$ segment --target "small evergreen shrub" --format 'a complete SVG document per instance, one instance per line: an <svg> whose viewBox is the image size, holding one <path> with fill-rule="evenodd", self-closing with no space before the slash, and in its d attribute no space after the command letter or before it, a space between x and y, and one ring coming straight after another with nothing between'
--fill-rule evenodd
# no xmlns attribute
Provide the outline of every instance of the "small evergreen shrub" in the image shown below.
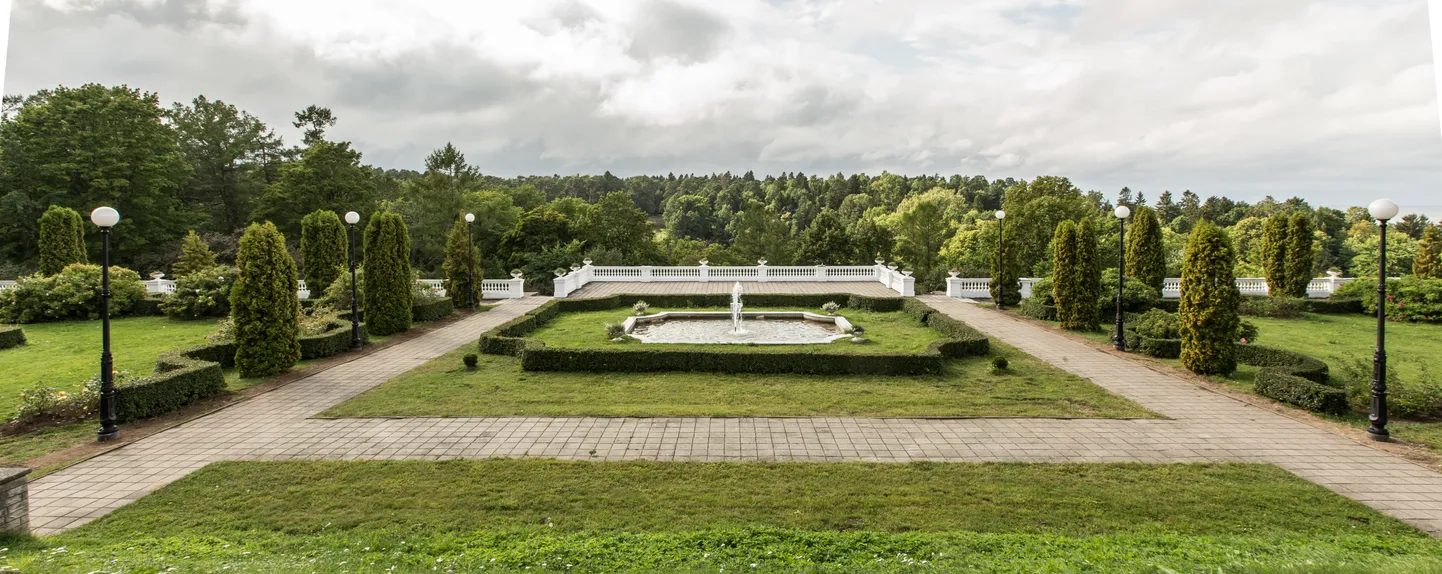
<svg viewBox="0 0 1442 574"><path fill-rule="evenodd" d="M328 306L348 312L351 308L351 275L347 268L331 283L317 302L318 305ZM356 292L359 304L365 301L364 287L365 283L363 267L358 265L355 272L356 280Z"/></svg>
<svg viewBox="0 0 1442 574"><path fill-rule="evenodd" d="M1308 303L1305 299L1283 296L1255 297L1243 297L1239 309L1239 314L1246 316L1251 316L1288 319L1300 318L1304 311L1308 310Z"/></svg>
<svg viewBox="0 0 1442 574"><path fill-rule="evenodd" d="M1307 295L1307 287L1314 275L1313 268L1313 231L1310 217L1301 210L1293 213L1288 222L1288 244L1286 264L1286 283L1282 292L1271 294L1304 299Z"/></svg>
<svg viewBox="0 0 1442 574"><path fill-rule="evenodd" d="M1423 233L1413 262L1413 274L1420 279L1442 279L1442 224L1434 224L1428 226Z"/></svg>
<svg viewBox="0 0 1442 574"><path fill-rule="evenodd" d="M346 229L340 218L333 210L318 210L301 218L301 236L300 240L301 266L307 287L311 293L324 293L348 265L348 239Z"/></svg>
<svg viewBox="0 0 1442 574"><path fill-rule="evenodd" d="M634 314L638 316L642 316L647 314L649 309L649 305L646 301L642 300L643 301L637 301L632 307Z"/></svg>
<svg viewBox="0 0 1442 574"><path fill-rule="evenodd" d="M364 278L364 306L369 332L379 335L389 335L407 330L411 327L414 281L410 261L411 250L408 230L401 216L392 212L380 212L371 217L365 232L365 256L367 272Z"/></svg>
<svg viewBox="0 0 1442 574"><path fill-rule="evenodd" d="M1160 292L1152 288L1139 279L1131 277L1126 277L1123 287L1122 298L1122 312L1138 313L1154 308L1161 299ZM1100 284L1101 294L1097 307L1103 317L1113 317L1116 309L1118 274L1116 267L1103 271Z"/></svg>
<svg viewBox="0 0 1442 574"><path fill-rule="evenodd" d="M1146 206L1140 206L1135 209L1131 219L1133 223L1127 231L1126 242L1126 275L1130 278L1135 278L1144 285L1159 293L1162 289L1166 273L1166 266L1162 227L1155 210Z"/></svg>
<svg viewBox="0 0 1442 574"><path fill-rule="evenodd" d="M412 307L412 319L414 323L422 323L444 318L448 317L454 313L454 305L449 297L439 297L428 302L419 302Z"/></svg>
<svg viewBox="0 0 1442 574"><path fill-rule="evenodd" d="M470 236L468 226L462 215L454 223L447 238L445 259L443 265L446 281L445 287L449 296L456 307L468 307L472 301L479 302L483 299L481 288L483 277L483 267L479 249L470 243ZM470 280L474 274L474 283Z"/></svg>
<svg viewBox="0 0 1442 574"><path fill-rule="evenodd" d="M463 363L467 369L473 369L477 367L479 359L478 355L475 353L468 353L463 356Z"/></svg>
<svg viewBox="0 0 1442 574"><path fill-rule="evenodd" d="M17 325L0 325L0 350L16 347L26 343L26 339L22 328Z"/></svg>
<svg viewBox="0 0 1442 574"><path fill-rule="evenodd" d="M20 278L14 288L0 292L0 323L27 323L74 319L99 319L101 299L101 269L99 265L73 264L64 268L60 273L47 276L38 274ZM146 298L146 290L137 272L113 265L110 269L110 312L112 316L129 315L137 303Z"/></svg>
<svg viewBox="0 0 1442 574"><path fill-rule="evenodd" d="M616 339L625 335L624 327L622 324L610 323L606 323L604 327L607 339Z"/></svg>
<svg viewBox="0 0 1442 574"><path fill-rule="evenodd" d="M176 282L175 291L164 298L160 304L160 309L168 316L179 319L195 319L203 317L221 317L228 316L230 311L229 299L231 290L239 272L238 268L227 266L211 266L181 276Z"/></svg>
<svg viewBox="0 0 1442 574"><path fill-rule="evenodd" d="M1097 250L1097 237L1095 225L1090 217L1081 221L1076 230L1076 265L1075 269L1076 291L1078 303L1073 319L1079 329L1091 331L1097 329L1099 325L1098 307L1097 302L1104 301L1105 297L1101 291L1101 273L1100 262Z"/></svg>
<svg viewBox="0 0 1442 574"><path fill-rule="evenodd" d="M43 275L51 275L59 273L69 265L86 262L86 251L83 239L83 222L80 214L71 209L51 204L38 220L39 232L39 273Z"/></svg>
<svg viewBox="0 0 1442 574"><path fill-rule="evenodd" d="M295 264L286 250L284 238L272 223L252 224L242 237L237 258L238 275L231 292L231 315L234 320L236 349L235 363L241 376L246 378L268 376L289 369L301 358L298 339L299 303L296 289L297 275Z"/></svg>
<svg viewBox="0 0 1442 574"><path fill-rule="evenodd" d="M1005 357L999 356L995 356L992 360L992 366L994 370L999 371L1005 371L1009 366L1009 362Z"/></svg>
<svg viewBox="0 0 1442 574"><path fill-rule="evenodd" d="M832 301L828 301L827 303L823 304L821 308L823 312L829 315L833 315L837 313L840 308L840 304L836 302Z"/></svg>
<svg viewBox="0 0 1442 574"><path fill-rule="evenodd" d="M1045 277L1037 280L1032 286L1031 295L1029 298L1034 300L1043 305L1054 307L1056 304L1054 294L1054 283L1051 277Z"/></svg>
<svg viewBox="0 0 1442 574"><path fill-rule="evenodd" d="M183 241L180 256L172 266L171 273L177 279L215 266L215 255L208 246L194 230L190 230Z"/></svg>
<svg viewBox="0 0 1442 574"><path fill-rule="evenodd" d="M1233 350L1239 326L1237 311L1240 297L1233 274L1234 254L1228 237L1221 229L1203 220L1192 231L1185 251L1180 308L1180 337L1182 342L1180 356L1183 366L1198 374L1227 374L1235 371L1236 361Z"/></svg>

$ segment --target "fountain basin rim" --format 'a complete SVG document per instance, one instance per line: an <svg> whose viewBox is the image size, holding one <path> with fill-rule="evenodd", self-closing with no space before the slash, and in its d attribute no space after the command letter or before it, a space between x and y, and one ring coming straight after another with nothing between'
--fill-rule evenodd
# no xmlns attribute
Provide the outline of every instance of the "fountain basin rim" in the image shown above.
<svg viewBox="0 0 1442 574"><path fill-rule="evenodd" d="M624 332L629 334L638 325L642 324L660 322L670 319L723 319L728 320L732 318L732 313L723 311L697 311L693 312L683 311L669 311L649 315L628 317L623 323ZM795 311L765 312L746 312L741 313L743 319L750 318L803 319L823 323L830 323L836 325L838 329L844 333L850 333L853 329L853 325L844 317L837 315L821 315L809 312Z"/></svg>

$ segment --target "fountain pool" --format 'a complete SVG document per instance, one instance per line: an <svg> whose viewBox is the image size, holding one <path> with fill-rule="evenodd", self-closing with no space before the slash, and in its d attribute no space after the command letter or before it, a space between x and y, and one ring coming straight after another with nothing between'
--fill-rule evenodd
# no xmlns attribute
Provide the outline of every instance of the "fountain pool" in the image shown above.
<svg viewBox="0 0 1442 574"><path fill-rule="evenodd" d="M844 317L824 315L798 311L774 312L745 312L742 308L740 282L732 289L732 299L729 312L667 312L628 318L623 324L624 331L644 343L725 344L823 344L849 337L853 327Z"/></svg>

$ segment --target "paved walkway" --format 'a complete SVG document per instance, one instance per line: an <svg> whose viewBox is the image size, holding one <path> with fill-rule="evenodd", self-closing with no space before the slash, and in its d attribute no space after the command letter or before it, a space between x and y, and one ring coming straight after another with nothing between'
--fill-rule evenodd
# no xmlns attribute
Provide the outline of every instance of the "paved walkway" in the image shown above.
<svg viewBox="0 0 1442 574"><path fill-rule="evenodd" d="M567 298L608 296L614 294L635 294L640 295L663 294L730 294L735 281L717 280L705 283L695 282L593 282L570 294ZM744 294L809 294L852 293L876 297L896 297L899 293L876 281L853 282L742 282Z"/></svg>
<svg viewBox="0 0 1442 574"><path fill-rule="evenodd" d="M484 331L545 301L535 297L516 300L420 337L331 369L45 477L31 486L31 526L41 535L83 524L217 459L436 459L526 455L576 459L896 461L1055 461L1094 462L1239 461L1270 462L1436 534L1442 532L1442 475L1394 456L1300 422L1201 389L1192 383L1099 351L1055 333L955 299L927 295L927 302L999 339L1172 418L1165 420L1041 419L665 418L423 418L313 419L308 417L471 340Z"/></svg>

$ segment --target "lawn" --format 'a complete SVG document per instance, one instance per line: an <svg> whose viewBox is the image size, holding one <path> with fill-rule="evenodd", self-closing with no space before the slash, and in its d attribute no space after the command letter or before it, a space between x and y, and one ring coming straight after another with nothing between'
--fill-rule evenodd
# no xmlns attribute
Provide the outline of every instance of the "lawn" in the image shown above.
<svg viewBox="0 0 1442 574"><path fill-rule="evenodd" d="M1003 344L992 341L992 354L1007 357L1011 365L1005 373L993 373L990 356L950 360L942 376L848 376L688 373L602 373L521 371L518 358L482 354L476 371L465 371L461 357L476 350L473 345L463 346L322 413L334 417L393 416L846 416L869 417L945 416L1108 417L1153 417L1158 416L1130 401Z"/></svg>
<svg viewBox="0 0 1442 574"><path fill-rule="evenodd" d="M78 388L88 379L98 373L101 350L101 322L97 320L38 323L22 325L28 343L19 347L0 351L0 419L7 419L18 405L18 396L21 391L39 382L62 389ZM111 319L112 353L117 370L127 370L136 375L147 375L154 371L156 357L165 352L204 343L204 337L216 329L217 320L180 321L162 317L133 317Z"/></svg>
<svg viewBox="0 0 1442 574"><path fill-rule="evenodd" d="M943 334L923 324L911 315L900 312L874 312L856 309L843 309L837 313L855 325L863 327L871 344L857 345L844 339L823 345L705 345L683 344L644 344L646 349L690 348L751 353L762 352L793 352L799 348L823 347L829 352L865 354L922 353L932 342L946 338ZM527 336L544 341L549 347L574 348L617 346L606 337L604 325L608 323L618 324L633 314L629 309L613 309L602 311L561 313ZM745 312L798 311L796 308L748 308ZM672 309L672 311L728 311L721 308ZM820 314L819 310L800 309ZM651 309L653 313L667 309Z"/></svg>
<svg viewBox="0 0 1442 574"><path fill-rule="evenodd" d="M1442 543L1395 520L1269 465L1227 464L766 463L565 462L529 459L495 459L479 461L303 462L218 462L76 531L41 539L12 539L0 561L21 571L246 571L251 572L434 571L858 571L973 570L991 572L1214 572L1308 564L1308 573L1342 562L1370 571L1416 571L1442 567Z"/></svg>

